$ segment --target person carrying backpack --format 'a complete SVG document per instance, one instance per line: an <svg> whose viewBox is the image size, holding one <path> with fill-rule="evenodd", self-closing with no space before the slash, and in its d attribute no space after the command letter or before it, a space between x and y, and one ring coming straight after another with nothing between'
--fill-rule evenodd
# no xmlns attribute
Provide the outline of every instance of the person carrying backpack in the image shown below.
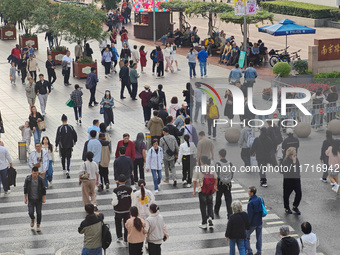
<svg viewBox="0 0 340 255"><path fill-rule="evenodd" d="M150 53L150 57L153 62L152 71L152 75L156 74L155 73L155 69L157 65L157 50L155 49Z"/></svg>
<svg viewBox="0 0 340 255"><path fill-rule="evenodd" d="M209 103L207 106L207 113L206 118L208 126L208 136L210 139L211 133L211 126L213 130L213 139L216 139L216 125L214 125L214 119L219 119L219 114L217 106L214 103L213 98L210 97L209 99Z"/></svg>
<svg viewBox="0 0 340 255"><path fill-rule="evenodd" d="M193 196L196 196L196 186L198 191L200 208L202 219L202 223L198 226L203 229L207 229L207 222L210 228L214 227L213 226L214 213L213 212L213 195L217 189L217 175L215 171L212 172L208 164L210 160L207 156L200 156L200 163L201 167L195 167L192 182L193 180ZM206 214L208 210L208 215Z"/></svg>
<svg viewBox="0 0 340 255"><path fill-rule="evenodd" d="M214 211L216 215L219 215L219 211L222 203L221 201L222 195L224 195L227 211L227 218L229 219L232 214L232 210L231 205L232 201L231 190L232 184L231 182L233 178L232 163L231 163L226 160L226 156L227 152L225 149L221 149L219 152L220 161L216 163L216 170L218 179L218 183L216 196L216 200L215 204ZM219 167L220 169L217 168Z"/></svg>
<svg viewBox="0 0 340 255"><path fill-rule="evenodd" d="M252 144L255 138L254 134L254 130L250 127L248 123L248 119L246 119L245 122L245 127L241 130L241 134L238 143L241 148L241 157L244 163L245 168L246 167L250 167L250 156L251 156L250 152Z"/></svg>

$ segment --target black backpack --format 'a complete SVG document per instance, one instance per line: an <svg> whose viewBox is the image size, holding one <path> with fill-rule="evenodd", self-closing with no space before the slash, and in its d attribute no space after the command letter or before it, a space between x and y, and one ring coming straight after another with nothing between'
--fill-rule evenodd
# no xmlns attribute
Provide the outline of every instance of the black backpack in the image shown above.
<svg viewBox="0 0 340 255"><path fill-rule="evenodd" d="M150 53L150 57L153 62L156 56L155 52L157 51L155 50L154 50Z"/></svg>
<svg viewBox="0 0 340 255"><path fill-rule="evenodd" d="M106 254L106 250L110 245L112 241L112 236L110 231L110 227L109 224L105 224L103 221L102 230L102 249L104 250L104 254Z"/></svg>

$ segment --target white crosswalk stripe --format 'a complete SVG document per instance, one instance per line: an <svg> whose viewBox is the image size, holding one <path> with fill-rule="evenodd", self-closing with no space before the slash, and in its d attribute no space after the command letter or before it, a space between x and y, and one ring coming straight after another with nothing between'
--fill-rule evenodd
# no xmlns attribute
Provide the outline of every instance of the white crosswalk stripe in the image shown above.
<svg viewBox="0 0 340 255"><path fill-rule="evenodd" d="M68 255L79 254L82 248L83 236L77 233L78 226L85 216L81 195L81 188L78 184L77 171L71 171L71 179L66 179L59 166L55 164L53 187L47 190L47 202L43 205L42 232L38 234L30 229L27 207L23 202L23 185L25 177L29 174L25 165L17 166L17 186L12 188L12 193L6 196L0 196L0 231L7 234L0 237L0 255L9 254L45 254ZM224 201L221 207L220 218L214 219L214 229L204 230L198 228L201 218L199 207L198 197L192 197L192 188L184 188L178 179L178 186L174 187L170 184L161 183L161 190L156 196L156 202L160 208L169 230L170 238L162 246L162 253L170 255L205 254L229 254L229 249L225 241L224 235L227 222ZM264 218L263 233L263 254L273 254L277 242L279 238L278 230L283 221L276 214L270 213ZM110 224L114 241L115 239L114 215L111 204L113 183L110 190L97 195L98 207L105 216L105 222ZM248 198L247 190L234 181L232 191L233 199L242 201L243 209L246 210ZM106 253L123 255L128 254L128 250L119 243L113 242ZM146 173L146 179L149 189L153 189L151 173ZM255 236L250 240L254 249ZM295 234L294 228L290 231ZM37 242L40 246L34 246Z"/></svg>

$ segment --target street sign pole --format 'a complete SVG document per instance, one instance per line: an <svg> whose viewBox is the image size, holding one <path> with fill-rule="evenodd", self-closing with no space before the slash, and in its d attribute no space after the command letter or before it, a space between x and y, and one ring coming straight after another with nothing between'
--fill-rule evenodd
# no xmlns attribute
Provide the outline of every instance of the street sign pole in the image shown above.
<svg viewBox="0 0 340 255"><path fill-rule="evenodd" d="M243 46L243 50L247 55L247 25L246 14L244 14L244 37ZM244 69L248 68L247 67L247 56L245 56L244 61Z"/></svg>
<svg viewBox="0 0 340 255"><path fill-rule="evenodd" d="M156 22L155 7L155 0L153 0L153 42L155 46L156 44Z"/></svg>

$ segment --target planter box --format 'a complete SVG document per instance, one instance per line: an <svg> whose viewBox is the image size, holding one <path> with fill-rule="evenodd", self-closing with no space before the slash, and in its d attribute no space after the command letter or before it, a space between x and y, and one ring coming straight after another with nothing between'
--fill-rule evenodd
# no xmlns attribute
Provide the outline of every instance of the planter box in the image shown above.
<svg viewBox="0 0 340 255"><path fill-rule="evenodd" d="M91 68L93 67L97 68L97 63L96 59L94 63L89 63L79 64L77 61L76 63L73 59L72 63L73 75L73 77L77 77L79 79L88 77L87 76L87 74L91 72ZM96 70L96 72L98 76L98 72Z"/></svg>
<svg viewBox="0 0 340 255"><path fill-rule="evenodd" d="M7 40L5 39L10 40L8 39L12 40L16 40L16 29L15 27L13 28L0 28L0 38L3 40Z"/></svg>
<svg viewBox="0 0 340 255"><path fill-rule="evenodd" d="M313 74L306 74L304 75L297 75L285 77L280 77L279 80L280 82L291 85L295 84L304 83L313 83Z"/></svg>
<svg viewBox="0 0 340 255"><path fill-rule="evenodd" d="M48 47L47 48L47 55L51 55L53 60L54 60L56 65L60 65L62 63L62 59L65 54L66 56L67 50L63 51L50 51Z"/></svg>
<svg viewBox="0 0 340 255"><path fill-rule="evenodd" d="M19 46L22 48L26 47L28 43L30 43L32 47L36 50L38 50L38 38L36 37L22 37L20 34L19 37Z"/></svg>
<svg viewBox="0 0 340 255"><path fill-rule="evenodd" d="M267 102L268 100L271 101L271 95L263 94L262 95L262 99L266 100Z"/></svg>
<svg viewBox="0 0 340 255"><path fill-rule="evenodd" d="M281 14L274 13L274 21L279 21L283 19L289 19L295 21L296 23L297 24L310 27L325 27L329 24L328 23L327 21L330 19L315 19L303 17L293 16L289 15Z"/></svg>

